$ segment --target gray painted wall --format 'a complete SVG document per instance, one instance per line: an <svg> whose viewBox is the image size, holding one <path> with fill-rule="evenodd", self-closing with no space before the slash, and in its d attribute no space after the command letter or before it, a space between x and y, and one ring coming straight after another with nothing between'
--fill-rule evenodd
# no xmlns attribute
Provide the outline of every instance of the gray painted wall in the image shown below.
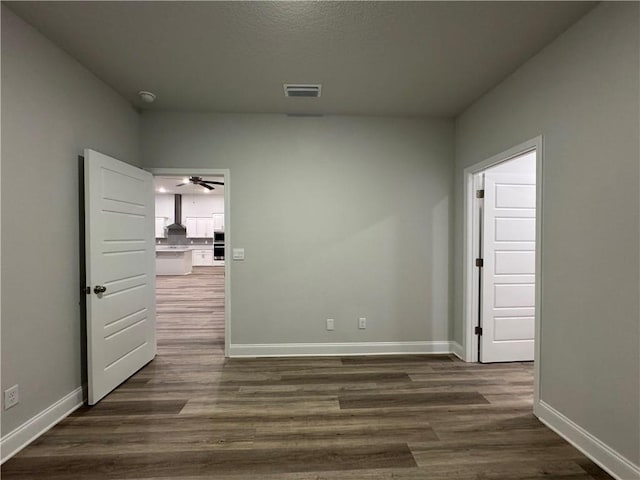
<svg viewBox="0 0 640 480"><path fill-rule="evenodd" d="M636 3L606 3L599 6L462 115L456 125L455 339L462 341L461 286L462 178L462 169L538 135L544 135L542 295L541 315L542 325L541 399L636 464L640 464L640 415L639 248L639 44L638 18L640 5Z"/></svg>
<svg viewBox="0 0 640 480"><path fill-rule="evenodd" d="M231 173L231 197L232 247L245 247L246 261L232 263L231 307L232 315L231 344L449 340L450 290L450 196L453 165L453 125L451 121L332 116L303 118L280 115L230 115L166 113L145 113L142 117L142 154L144 167L174 167L229 168ZM364 331L357 328L358 316L368 317L368 327ZM335 318L334 332L325 331L325 318Z"/></svg>
<svg viewBox="0 0 640 480"><path fill-rule="evenodd" d="M2 5L1 55L2 59L2 121L1 248L2 360L2 391L17 383L20 388L20 404L2 413L2 436L6 434L74 390L81 385L81 339L79 299L79 282L78 157L87 146L136 165L139 151L139 115L116 93Z"/></svg>
<svg viewBox="0 0 640 480"><path fill-rule="evenodd" d="M640 464L638 429L639 287L638 55L637 4L603 4L467 111L457 122L455 177L452 171L454 126L448 121L350 117L296 118L274 115L144 114L142 124L142 164L151 167L214 167L231 169L233 246L246 248L247 261L232 264L233 343L448 340L462 341L460 255L456 255L455 322L451 322L451 244L461 253L461 169L541 133L545 136L542 376L542 399L631 460ZM81 385L81 342L78 279L78 187L77 156L87 146L138 165L139 117L126 102L86 70L2 6L2 344L2 389L20 383L21 404L2 414L3 436ZM455 241L450 241L451 182L455 181L457 219ZM370 318L367 331L356 330L357 316ZM21 181L31 175L45 180L37 188ZM334 333L323 330L326 317L337 319Z"/></svg>

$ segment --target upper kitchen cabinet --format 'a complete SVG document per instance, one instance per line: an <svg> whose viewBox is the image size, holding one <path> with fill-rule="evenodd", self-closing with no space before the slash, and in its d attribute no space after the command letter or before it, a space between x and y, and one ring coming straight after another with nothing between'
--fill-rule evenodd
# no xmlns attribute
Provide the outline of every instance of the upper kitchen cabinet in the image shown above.
<svg viewBox="0 0 640 480"><path fill-rule="evenodd" d="M224 232L224 213L214 213L213 216L213 231L216 232Z"/></svg>
<svg viewBox="0 0 640 480"><path fill-rule="evenodd" d="M196 218L194 217L188 217L186 218L185 219L184 224L186 228L186 234L187 238L196 238L197 236L197 229Z"/></svg>
<svg viewBox="0 0 640 480"><path fill-rule="evenodd" d="M155 196L155 238L166 238L166 234L165 227L172 223L174 212L174 196L167 194L161 194Z"/></svg>
<svg viewBox="0 0 640 480"><path fill-rule="evenodd" d="M156 194L155 199L155 217L173 218L174 214L174 210L175 200L174 195L170 194Z"/></svg>
<svg viewBox="0 0 640 480"><path fill-rule="evenodd" d="M187 238L213 238L214 226L214 222L212 217L186 217L185 221L186 233Z"/></svg>
<svg viewBox="0 0 640 480"><path fill-rule="evenodd" d="M165 228L168 224L168 217L157 217L156 215L155 220L155 238L166 238L166 232Z"/></svg>
<svg viewBox="0 0 640 480"><path fill-rule="evenodd" d="M216 217L224 211L224 199L223 195L205 194L203 195L183 195L183 213L188 238L214 238L214 232L219 227L224 228L224 220Z"/></svg>
<svg viewBox="0 0 640 480"><path fill-rule="evenodd" d="M207 238L213 238L214 234L214 223L213 218L209 217L205 217L197 220L200 222L199 231L204 231L204 236Z"/></svg>

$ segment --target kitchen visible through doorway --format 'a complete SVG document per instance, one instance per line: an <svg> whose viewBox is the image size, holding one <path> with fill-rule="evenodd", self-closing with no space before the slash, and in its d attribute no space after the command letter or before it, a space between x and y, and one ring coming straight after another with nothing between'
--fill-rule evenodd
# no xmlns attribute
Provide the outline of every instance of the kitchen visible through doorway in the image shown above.
<svg viewBox="0 0 640 480"><path fill-rule="evenodd" d="M157 317L158 355L167 358L200 351L204 354L225 353L225 244L225 175L172 174L155 176L156 297Z"/></svg>

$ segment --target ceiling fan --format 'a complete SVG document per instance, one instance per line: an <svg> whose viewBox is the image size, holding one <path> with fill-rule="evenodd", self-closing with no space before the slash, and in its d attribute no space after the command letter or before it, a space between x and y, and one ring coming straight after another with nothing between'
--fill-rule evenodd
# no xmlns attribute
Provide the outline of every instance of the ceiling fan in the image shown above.
<svg viewBox="0 0 640 480"><path fill-rule="evenodd" d="M203 180L202 177L196 176L189 177L187 182L176 185L178 187L190 184L199 185L209 190L213 190L215 189L212 185L224 185L224 182L212 181L207 180Z"/></svg>

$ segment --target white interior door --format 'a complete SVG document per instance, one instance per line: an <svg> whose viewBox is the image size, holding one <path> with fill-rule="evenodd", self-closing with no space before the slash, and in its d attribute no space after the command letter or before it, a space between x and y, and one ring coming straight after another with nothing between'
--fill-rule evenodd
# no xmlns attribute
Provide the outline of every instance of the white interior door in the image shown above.
<svg viewBox="0 0 640 480"><path fill-rule="evenodd" d="M139 369L154 358L156 352L155 317L155 288L154 195L152 174L92 150L85 150L84 164L85 202L86 284L91 289L87 293L88 389L89 404L93 405Z"/></svg>
<svg viewBox="0 0 640 480"><path fill-rule="evenodd" d="M535 273L536 197L535 174L496 173L489 170L484 175L484 196L482 256L484 263L482 270L482 293L481 324L482 328L480 360L486 362L530 361L534 359L535 305Z"/></svg>

